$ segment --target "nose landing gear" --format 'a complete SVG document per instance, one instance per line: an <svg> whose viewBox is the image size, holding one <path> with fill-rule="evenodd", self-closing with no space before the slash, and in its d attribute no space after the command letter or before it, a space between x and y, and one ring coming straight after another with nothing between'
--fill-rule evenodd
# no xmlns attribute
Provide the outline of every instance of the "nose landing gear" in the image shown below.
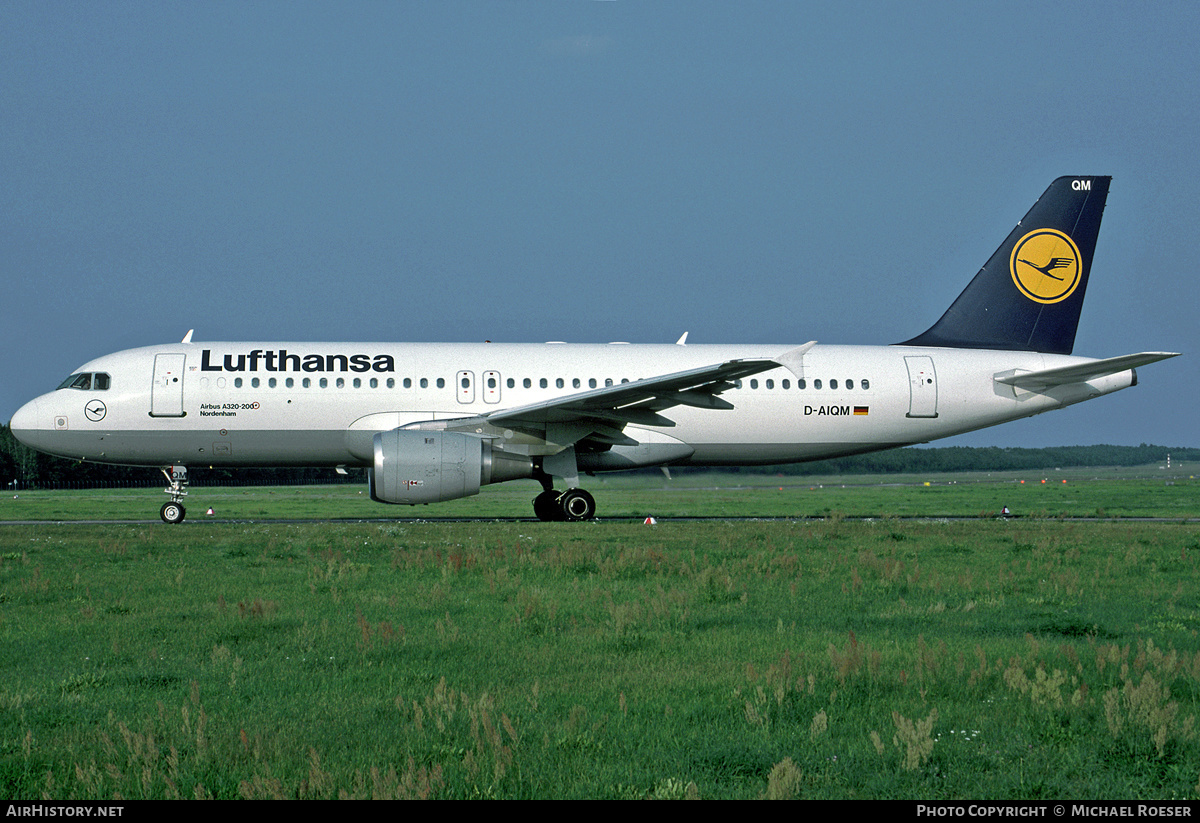
<svg viewBox="0 0 1200 823"><path fill-rule="evenodd" d="M168 502L163 505L160 510L160 517L165 523L172 524L182 522L186 513L185 507L178 503L174 502Z"/></svg>
<svg viewBox="0 0 1200 823"><path fill-rule="evenodd" d="M171 496L171 500L163 505L160 510L160 517L165 523L176 524L184 521L186 510L182 503L187 494L187 470L185 466L176 465L159 468L170 485L163 491Z"/></svg>

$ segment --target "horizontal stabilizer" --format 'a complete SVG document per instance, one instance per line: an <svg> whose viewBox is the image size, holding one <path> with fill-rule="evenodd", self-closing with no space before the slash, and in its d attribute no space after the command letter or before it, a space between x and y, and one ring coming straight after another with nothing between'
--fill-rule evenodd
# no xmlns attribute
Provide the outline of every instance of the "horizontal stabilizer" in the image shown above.
<svg viewBox="0 0 1200 823"><path fill-rule="evenodd" d="M996 382L1034 391L1053 386L1082 382L1132 369L1144 365L1177 356L1179 353L1155 352L1142 352L1072 365L995 377Z"/></svg>

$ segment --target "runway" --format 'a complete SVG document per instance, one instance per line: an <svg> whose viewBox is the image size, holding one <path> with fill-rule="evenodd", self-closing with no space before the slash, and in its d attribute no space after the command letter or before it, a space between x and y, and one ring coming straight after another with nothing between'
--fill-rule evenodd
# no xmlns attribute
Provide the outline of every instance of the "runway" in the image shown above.
<svg viewBox="0 0 1200 823"><path fill-rule="evenodd" d="M191 528L203 525L253 525L374 524L460 524L513 523L542 524L536 517L499 517L477 518L454 517L392 518L313 518L257 519L207 518L186 519L182 524L165 524L159 518L104 520L22 520L0 521L0 526L73 525L129 525ZM889 517L867 516L838 516L837 520L843 522L987 522L992 521L1013 522L1130 523L1173 523L1184 525L1200 523L1200 517L1111 517L1089 516L1037 517L1015 515L996 517L931 515L905 515ZM672 523L738 523L825 522L832 519L821 515L802 516L680 516L654 517L655 525L668 525ZM644 524L644 516L598 517L586 522L570 523L545 523L546 527L565 525L582 528L612 524Z"/></svg>

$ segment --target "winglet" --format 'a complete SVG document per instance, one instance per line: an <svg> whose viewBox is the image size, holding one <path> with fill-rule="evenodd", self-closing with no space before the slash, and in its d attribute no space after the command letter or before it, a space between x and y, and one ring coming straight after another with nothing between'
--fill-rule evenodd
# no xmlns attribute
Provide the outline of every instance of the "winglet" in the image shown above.
<svg viewBox="0 0 1200 823"><path fill-rule="evenodd" d="M816 345L817 341L814 340L790 350L772 359L778 364L788 369L799 379L804 379L803 364L803 356Z"/></svg>
<svg viewBox="0 0 1200 823"><path fill-rule="evenodd" d="M189 329L183 338L181 342L185 344L191 343L194 329Z"/></svg>
<svg viewBox="0 0 1200 823"><path fill-rule="evenodd" d="M685 331L680 338L676 341L676 345L682 346L686 345L686 340L689 333Z"/></svg>

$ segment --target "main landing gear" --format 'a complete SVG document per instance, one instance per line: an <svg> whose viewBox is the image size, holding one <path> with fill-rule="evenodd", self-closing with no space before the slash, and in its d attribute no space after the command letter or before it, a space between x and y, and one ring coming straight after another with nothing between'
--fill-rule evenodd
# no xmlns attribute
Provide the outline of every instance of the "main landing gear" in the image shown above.
<svg viewBox="0 0 1200 823"><path fill-rule="evenodd" d="M160 469L170 486L163 491L171 496L171 500L163 505L160 510L160 517L165 523L174 524L182 522L186 514L186 510L182 503L187 494L187 470L185 466L171 465Z"/></svg>
<svg viewBox="0 0 1200 823"><path fill-rule="evenodd" d="M575 522L593 519L596 512L596 504L592 495L583 489L575 488L560 492L551 488L540 493L533 501L535 515L542 521L562 521Z"/></svg>
<svg viewBox="0 0 1200 823"><path fill-rule="evenodd" d="M578 487L578 473L574 447L572 446L555 455L544 458L541 463L535 466L533 477L541 483L543 491L533 500L534 511L539 520L576 522L594 519L597 504L591 494ZM562 477L568 484L567 491L559 492L553 488L553 476Z"/></svg>

